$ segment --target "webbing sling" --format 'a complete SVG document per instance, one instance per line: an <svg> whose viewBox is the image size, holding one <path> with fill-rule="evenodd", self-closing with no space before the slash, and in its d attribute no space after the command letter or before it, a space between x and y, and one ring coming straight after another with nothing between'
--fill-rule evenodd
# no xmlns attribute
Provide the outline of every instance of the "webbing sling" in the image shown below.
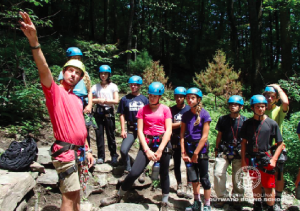
<svg viewBox="0 0 300 211"><path fill-rule="evenodd" d="M161 143L161 140L164 134L163 134L156 136L144 134L147 139L148 137L149 142L148 144L150 148L153 148L155 145L156 144L158 145L154 148L158 148L159 145L157 141L158 140L160 140L159 144L160 143ZM168 154L173 155L174 151L172 150L173 149L166 146L163 151L163 153L164 153Z"/></svg>

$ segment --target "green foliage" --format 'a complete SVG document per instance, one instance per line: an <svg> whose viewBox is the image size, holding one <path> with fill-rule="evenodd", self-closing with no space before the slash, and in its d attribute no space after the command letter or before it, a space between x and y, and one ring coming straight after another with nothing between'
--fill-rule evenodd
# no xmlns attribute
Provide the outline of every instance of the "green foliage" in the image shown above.
<svg viewBox="0 0 300 211"><path fill-rule="evenodd" d="M128 84L129 76L125 75L113 75L111 78L111 79L113 82L113 83L117 84L118 87L120 92L124 93L128 93L126 92L130 91Z"/></svg>
<svg viewBox="0 0 300 211"><path fill-rule="evenodd" d="M136 61L134 61L130 60L129 67L130 65L131 73L134 75L141 75L148 66L149 68L152 64L152 59L151 57L146 50L142 50L137 56Z"/></svg>
<svg viewBox="0 0 300 211"><path fill-rule="evenodd" d="M289 97L289 99L296 100L294 101L299 102L300 100L300 76L297 74L293 75L295 76L289 77L289 79L288 80L280 79L279 82L280 86L287 91L287 93Z"/></svg>

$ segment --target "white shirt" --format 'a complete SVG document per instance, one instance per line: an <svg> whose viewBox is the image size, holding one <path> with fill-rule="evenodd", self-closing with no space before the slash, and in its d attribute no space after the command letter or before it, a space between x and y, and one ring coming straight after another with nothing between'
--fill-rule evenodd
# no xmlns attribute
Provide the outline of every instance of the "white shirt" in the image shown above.
<svg viewBox="0 0 300 211"><path fill-rule="evenodd" d="M104 98L106 100L113 100L114 92L119 92L117 85L111 82L104 88L102 87L100 83L93 85L91 90L93 94L93 96L96 96L96 98ZM97 103L102 106L108 107L107 109L114 106L114 104L105 104Z"/></svg>

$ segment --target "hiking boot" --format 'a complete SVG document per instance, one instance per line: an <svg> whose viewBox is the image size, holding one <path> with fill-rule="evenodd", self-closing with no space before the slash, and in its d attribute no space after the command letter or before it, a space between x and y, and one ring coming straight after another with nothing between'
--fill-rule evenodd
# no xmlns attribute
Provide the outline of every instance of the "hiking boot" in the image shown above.
<svg viewBox="0 0 300 211"><path fill-rule="evenodd" d="M111 161L111 165L114 167L116 167L118 164L118 159L117 161L118 157L119 156L113 156Z"/></svg>
<svg viewBox="0 0 300 211"><path fill-rule="evenodd" d="M276 211L282 211L282 209L280 205L280 201L275 201L275 203L273 207L273 210Z"/></svg>
<svg viewBox="0 0 300 211"><path fill-rule="evenodd" d="M203 211L211 211L211 206L204 206L203 209Z"/></svg>
<svg viewBox="0 0 300 211"><path fill-rule="evenodd" d="M201 202L199 201L194 201L194 204L190 206L185 208L185 211L201 211Z"/></svg>
<svg viewBox="0 0 300 211"><path fill-rule="evenodd" d="M223 208L225 204L225 202L221 201L219 201L215 203L214 206L216 208Z"/></svg>
<svg viewBox="0 0 300 211"><path fill-rule="evenodd" d="M241 202L233 202L233 208L238 211L242 210Z"/></svg>
<svg viewBox="0 0 300 211"><path fill-rule="evenodd" d="M177 187L177 196L180 197L184 197L184 193L185 194L183 190L183 186L182 183L179 183Z"/></svg>
<svg viewBox="0 0 300 211"><path fill-rule="evenodd" d="M193 191L192 184L188 183L187 187L186 188L185 198L190 199L192 199L194 196Z"/></svg>
<svg viewBox="0 0 300 211"><path fill-rule="evenodd" d="M263 203L254 203L253 208L253 210L251 211L263 211L262 204Z"/></svg>
<svg viewBox="0 0 300 211"><path fill-rule="evenodd" d="M168 211L168 203L166 202L161 202L160 210L158 211Z"/></svg>
<svg viewBox="0 0 300 211"><path fill-rule="evenodd" d="M99 158L96 160L96 164L103 164L104 162L103 158Z"/></svg>
<svg viewBox="0 0 300 211"><path fill-rule="evenodd" d="M139 176L138 180L140 183L144 183L145 181L145 173L144 172Z"/></svg>
<svg viewBox="0 0 300 211"><path fill-rule="evenodd" d="M118 183L123 183L123 182L128 175L130 173L126 170L125 170L122 176L122 178L121 176L118 180Z"/></svg>
<svg viewBox="0 0 300 211"><path fill-rule="evenodd" d="M111 204L119 203L121 200L123 198L116 193L115 194L109 197L104 198L100 200L101 206L107 206Z"/></svg>

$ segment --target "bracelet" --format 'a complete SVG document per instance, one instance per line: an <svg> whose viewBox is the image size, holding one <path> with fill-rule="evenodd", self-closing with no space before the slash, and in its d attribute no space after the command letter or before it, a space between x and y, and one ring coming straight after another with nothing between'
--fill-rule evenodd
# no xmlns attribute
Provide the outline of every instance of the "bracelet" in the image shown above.
<svg viewBox="0 0 300 211"><path fill-rule="evenodd" d="M87 150L87 153L92 153L92 149L88 149L90 150Z"/></svg>
<svg viewBox="0 0 300 211"><path fill-rule="evenodd" d="M31 45L30 48L33 49L37 49L41 48L41 45L39 43L38 45L33 47Z"/></svg>
<svg viewBox="0 0 300 211"><path fill-rule="evenodd" d="M150 148L146 148L148 149L144 150L144 154L145 153L149 150L150 150Z"/></svg>
<svg viewBox="0 0 300 211"><path fill-rule="evenodd" d="M186 152L182 152L182 154L186 154Z"/></svg>

